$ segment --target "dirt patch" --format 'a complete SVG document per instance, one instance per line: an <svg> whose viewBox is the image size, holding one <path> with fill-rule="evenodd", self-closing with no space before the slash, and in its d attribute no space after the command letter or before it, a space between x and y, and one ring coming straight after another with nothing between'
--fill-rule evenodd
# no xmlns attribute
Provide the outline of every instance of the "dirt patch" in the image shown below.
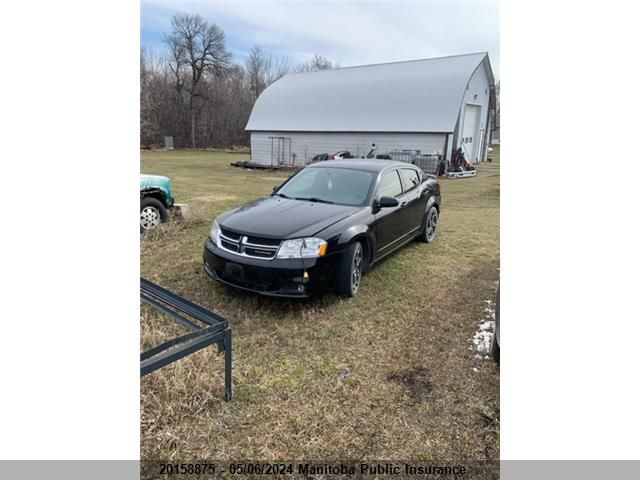
<svg viewBox="0 0 640 480"><path fill-rule="evenodd" d="M433 390L433 385L429 377L428 371L423 367L416 367L408 370L400 371L392 374L387 377L388 380L399 384L405 388L412 400L418 403L429 397Z"/></svg>
<svg viewBox="0 0 640 480"><path fill-rule="evenodd" d="M500 271L500 264L499 259L490 259L492 260L476 261L472 268L459 277L451 292L459 301L459 305L466 305L468 308L467 315L474 318L482 318L485 316L483 310L486 304L486 300L495 300Z"/></svg>

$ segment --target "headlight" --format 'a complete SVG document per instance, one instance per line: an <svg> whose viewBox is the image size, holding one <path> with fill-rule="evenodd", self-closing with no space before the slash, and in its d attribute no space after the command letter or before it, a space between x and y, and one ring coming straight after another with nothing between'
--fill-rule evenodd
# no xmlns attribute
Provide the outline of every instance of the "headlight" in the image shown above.
<svg viewBox="0 0 640 480"><path fill-rule="evenodd" d="M220 229L217 220L214 220L210 233L210 237L216 246L220 245L219 244Z"/></svg>
<svg viewBox="0 0 640 480"><path fill-rule="evenodd" d="M277 258L312 258L324 256L327 248L327 242L319 238L304 238L302 239L297 239L287 240L282 243L277 254Z"/></svg>

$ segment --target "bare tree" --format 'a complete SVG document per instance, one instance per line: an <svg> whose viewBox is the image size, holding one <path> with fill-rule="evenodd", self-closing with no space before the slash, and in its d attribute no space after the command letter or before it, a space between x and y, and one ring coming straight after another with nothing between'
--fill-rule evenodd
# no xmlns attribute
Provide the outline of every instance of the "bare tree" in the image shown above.
<svg viewBox="0 0 640 480"><path fill-rule="evenodd" d="M245 65L248 78L250 90L256 99L265 88L283 76L291 70L291 65L287 57L275 57L272 55L267 55L261 47L257 45L252 48Z"/></svg>
<svg viewBox="0 0 640 480"><path fill-rule="evenodd" d="M335 68L339 65L333 64L330 60L323 56L318 54L314 54L313 58L306 62L301 64L297 67L296 71L301 72L306 72L322 70Z"/></svg>
<svg viewBox="0 0 640 480"><path fill-rule="evenodd" d="M154 52L143 47L141 50L140 63L140 130L141 144L159 143L160 131L160 122L165 105L163 99L165 88L165 60L161 57L157 56Z"/></svg>
<svg viewBox="0 0 640 480"><path fill-rule="evenodd" d="M292 71L292 66L290 61L288 57L284 56L269 56L267 72L266 79L267 86L274 82L288 73Z"/></svg>
<svg viewBox="0 0 640 480"><path fill-rule="evenodd" d="M266 59L264 52L261 47L256 45L251 50L248 58L246 62L246 70L248 77L249 89L256 99L266 87L264 79L264 75Z"/></svg>
<svg viewBox="0 0 640 480"><path fill-rule="evenodd" d="M175 79L176 90L180 95L184 90L188 95L188 104L190 116L190 125L191 147L196 148L196 98L207 99L201 84L207 75L219 76L229 68L230 55L226 50L224 32L217 25L209 23L199 15L177 14L172 17L172 33L165 38L171 57L170 67Z"/></svg>
<svg viewBox="0 0 640 480"><path fill-rule="evenodd" d="M140 145L161 144L165 135L174 136L174 145L178 148L191 147L191 114L188 103L189 94L185 89L179 91L181 82L188 86L189 80L186 69L179 74L180 82L176 83L175 64L171 51L167 51L165 56L156 56L151 50L142 50L141 54L140 101ZM255 99L249 88L249 83L245 69L238 65L230 65L224 76L216 77L210 75L203 77L197 89L203 95L198 98L195 106L196 120L197 147L227 147L231 145L248 145L249 138L245 128Z"/></svg>
<svg viewBox="0 0 640 480"><path fill-rule="evenodd" d="M153 121L153 107L154 105L152 92L153 92L152 86L153 72L150 56L145 48L141 48L140 57L140 133L141 143L152 143L151 140L157 132Z"/></svg>

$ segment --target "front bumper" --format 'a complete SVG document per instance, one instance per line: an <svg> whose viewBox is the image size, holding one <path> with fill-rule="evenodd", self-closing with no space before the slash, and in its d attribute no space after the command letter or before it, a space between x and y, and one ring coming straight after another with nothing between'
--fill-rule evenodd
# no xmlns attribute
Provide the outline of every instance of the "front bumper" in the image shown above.
<svg viewBox="0 0 640 480"><path fill-rule="evenodd" d="M319 258L292 259L276 259L266 260L240 256L226 251L218 247L208 238L204 246L204 269L209 276L218 281L237 288L265 295L281 297L298 298L304 298L327 289L333 282L337 268L338 255L329 255Z"/></svg>

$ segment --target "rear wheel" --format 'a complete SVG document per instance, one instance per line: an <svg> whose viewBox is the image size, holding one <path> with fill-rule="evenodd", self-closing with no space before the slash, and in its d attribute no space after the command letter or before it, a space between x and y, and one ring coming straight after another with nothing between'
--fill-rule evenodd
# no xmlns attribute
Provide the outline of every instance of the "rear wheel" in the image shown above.
<svg viewBox="0 0 640 480"><path fill-rule="evenodd" d="M158 199L151 197L146 197L141 200L140 209L140 226L141 232L147 231L157 227L161 223L166 221L168 216L167 210L162 203Z"/></svg>
<svg viewBox="0 0 640 480"><path fill-rule="evenodd" d="M364 266L364 250L361 242L357 241L352 243L342 256L340 264L337 289L339 294L352 297L357 294L362 278Z"/></svg>
<svg viewBox="0 0 640 480"><path fill-rule="evenodd" d="M419 240L425 243L430 243L436 238L439 218L438 211L435 206L431 206L428 210L425 216L425 222L423 230L419 236Z"/></svg>

